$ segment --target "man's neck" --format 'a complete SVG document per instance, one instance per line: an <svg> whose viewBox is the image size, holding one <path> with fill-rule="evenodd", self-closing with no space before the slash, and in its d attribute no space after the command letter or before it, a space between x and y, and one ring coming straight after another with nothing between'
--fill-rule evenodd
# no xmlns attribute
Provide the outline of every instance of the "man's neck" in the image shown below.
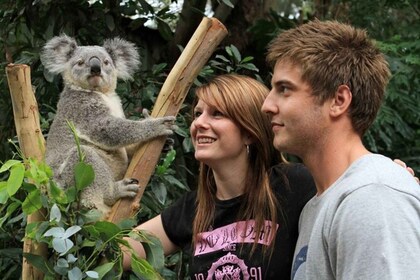
<svg viewBox="0 0 420 280"><path fill-rule="evenodd" d="M315 181L317 189L317 195L321 194L326 190L349 168L352 163L364 155L370 153L364 146L359 136L354 136L352 137L331 137L328 139L334 139L334 141L329 140L325 142L323 146L319 147L308 153L302 158L304 163L310 171Z"/></svg>

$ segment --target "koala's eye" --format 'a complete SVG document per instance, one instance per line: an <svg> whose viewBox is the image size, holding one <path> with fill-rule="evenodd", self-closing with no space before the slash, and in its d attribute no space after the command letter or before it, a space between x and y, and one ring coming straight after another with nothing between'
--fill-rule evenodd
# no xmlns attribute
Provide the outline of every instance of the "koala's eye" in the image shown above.
<svg viewBox="0 0 420 280"><path fill-rule="evenodd" d="M77 63L79 66L83 65L84 63L84 61L82 60L78 60Z"/></svg>
<svg viewBox="0 0 420 280"><path fill-rule="evenodd" d="M104 60L104 64L107 65L109 65L110 61L109 63L109 60Z"/></svg>

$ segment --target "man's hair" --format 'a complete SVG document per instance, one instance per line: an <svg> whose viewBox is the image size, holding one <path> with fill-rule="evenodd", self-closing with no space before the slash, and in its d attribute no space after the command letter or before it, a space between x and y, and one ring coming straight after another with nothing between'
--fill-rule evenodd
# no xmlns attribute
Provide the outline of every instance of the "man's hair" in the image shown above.
<svg viewBox="0 0 420 280"><path fill-rule="evenodd" d="M388 65L382 53L369 38L366 31L335 21L324 21L315 20L290 30L283 32L269 44L267 60L273 67L278 61L291 63L301 68L303 81L308 83L312 87L313 93L318 99L321 104L328 99L333 97L340 85L347 85L352 93L352 101L350 106L349 113L354 129L362 136L374 121L383 100L385 89L390 77Z"/></svg>

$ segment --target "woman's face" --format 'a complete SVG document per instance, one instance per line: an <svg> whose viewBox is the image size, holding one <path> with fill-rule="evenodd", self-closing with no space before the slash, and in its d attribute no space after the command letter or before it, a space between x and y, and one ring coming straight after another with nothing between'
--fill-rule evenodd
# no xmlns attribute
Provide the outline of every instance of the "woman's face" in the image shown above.
<svg viewBox="0 0 420 280"><path fill-rule="evenodd" d="M235 161L239 160L243 160L247 158L246 149L246 145L250 144L248 138L233 121L225 116L216 108L205 103L200 99L194 109L194 120L191 125L190 129L193 146L195 147L195 158L213 168L221 164L234 164Z"/></svg>

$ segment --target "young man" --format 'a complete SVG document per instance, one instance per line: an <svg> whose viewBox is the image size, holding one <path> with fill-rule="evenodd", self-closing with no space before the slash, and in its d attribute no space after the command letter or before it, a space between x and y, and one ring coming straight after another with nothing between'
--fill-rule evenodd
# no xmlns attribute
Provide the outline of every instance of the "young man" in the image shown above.
<svg viewBox="0 0 420 280"><path fill-rule="evenodd" d="M301 215L299 225L299 237L295 252L291 279L420 279L420 189L414 178L400 166L383 156L370 153L362 144L362 137L374 120L382 102L390 74L386 60L364 31L335 21L328 22L314 21L280 34L269 46L268 61L274 65L271 91L261 109L270 114L273 131L275 135L274 144L277 149L300 157L313 175L318 194L307 203Z"/></svg>

